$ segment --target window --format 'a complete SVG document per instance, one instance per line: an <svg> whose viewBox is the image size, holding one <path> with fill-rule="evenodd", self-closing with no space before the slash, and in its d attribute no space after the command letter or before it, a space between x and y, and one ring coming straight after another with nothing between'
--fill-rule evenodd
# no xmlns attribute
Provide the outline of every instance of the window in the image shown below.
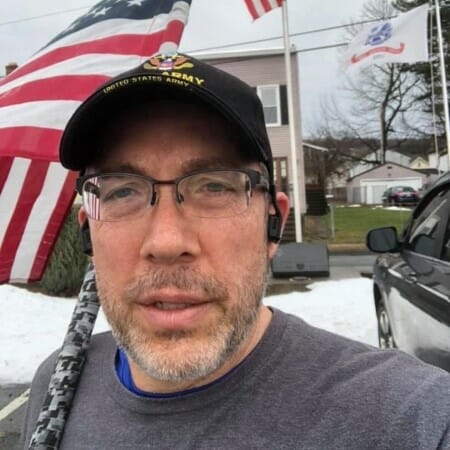
<svg viewBox="0 0 450 450"><path fill-rule="evenodd" d="M256 89L258 95L262 102L264 110L265 122L268 127L287 125L289 122L288 118L287 95L287 89L286 85L259 85Z"/></svg>
<svg viewBox="0 0 450 450"><path fill-rule="evenodd" d="M446 248L443 249L444 239L446 233L450 203L450 192L446 190L442 190L428 203L418 217L413 222L408 242L410 249L421 254L437 258L441 258L441 253L446 260Z"/></svg>
<svg viewBox="0 0 450 450"><path fill-rule="evenodd" d="M274 181L277 191L281 191L287 193L289 192L288 179L287 166L288 162L286 157L276 157L273 159L274 169Z"/></svg>
<svg viewBox="0 0 450 450"><path fill-rule="evenodd" d="M280 92L280 88L283 86L275 85L264 85L257 87L257 92L262 102L264 110L265 121L267 126L281 126L284 121L282 119L282 104Z"/></svg>

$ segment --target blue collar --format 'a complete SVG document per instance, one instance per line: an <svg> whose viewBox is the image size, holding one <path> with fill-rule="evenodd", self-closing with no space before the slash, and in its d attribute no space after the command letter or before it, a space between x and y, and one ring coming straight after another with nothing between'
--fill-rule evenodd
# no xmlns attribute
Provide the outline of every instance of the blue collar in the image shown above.
<svg viewBox="0 0 450 450"><path fill-rule="evenodd" d="M123 349L119 348L116 354L115 365L115 369L118 377L123 386L133 393L140 396L150 398L175 398L180 397L197 392L205 390L223 380L232 374L245 360L245 359L238 365L233 368L223 376L205 385L182 391L170 393L156 393L143 391L137 388L133 380L129 364L128 359Z"/></svg>

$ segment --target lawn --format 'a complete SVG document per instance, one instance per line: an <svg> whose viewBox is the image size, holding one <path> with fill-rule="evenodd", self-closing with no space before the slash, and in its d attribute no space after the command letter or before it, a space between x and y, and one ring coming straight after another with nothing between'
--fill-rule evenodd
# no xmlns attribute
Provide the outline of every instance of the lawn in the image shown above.
<svg viewBox="0 0 450 450"><path fill-rule="evenodd" d="M331 214L322 218L316 218L312 220L306 220L304 233L306 241L326 241L331 244L363 244L368 230L379 227L388 226L395 226L400 233L411 214L411 210L405 208L393 209L371 206L333 206L334 215L335 233L334 240L331 236Z"/></svg>

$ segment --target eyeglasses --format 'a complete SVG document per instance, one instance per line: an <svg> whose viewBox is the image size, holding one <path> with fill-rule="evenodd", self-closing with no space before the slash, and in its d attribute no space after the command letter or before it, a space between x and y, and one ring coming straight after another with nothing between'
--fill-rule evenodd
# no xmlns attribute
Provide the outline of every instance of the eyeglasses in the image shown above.
<svg viewBox="0 0 450 450"><path fill-rule="evenodd" d="M144 214L148 207L158 204L159 193L156 185L175 185L175 200L180 209L187 215L202 218L223 218L238 215L244 212L248 207L250 198L257 186L261 186L266 192L269 188L269 181L262 173L249 169L223 170L208 170L191 173L171 180L158 180L147 176L125 173L102 173L85 175L78 178L76 182L76 189L82 197L85 210L90 219L101 221L118 221L127 220L138 217Z"/></svg>

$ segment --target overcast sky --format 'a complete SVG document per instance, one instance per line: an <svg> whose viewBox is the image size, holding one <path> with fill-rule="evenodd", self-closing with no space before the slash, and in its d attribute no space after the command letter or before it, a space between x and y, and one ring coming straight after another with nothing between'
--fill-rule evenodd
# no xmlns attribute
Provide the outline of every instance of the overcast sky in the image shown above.
<svg viewBox="0 0 450 450"><path fill-rule="evenodd" d="M15 0L0 0L0 75L4 64L14 61L21 65L36 51L43 46L78 17L98 2L94 0ZM182 40L180 49L187 52L243 42L282 36L281 8L273 11L253 23L243 0L192 0L190 19ZM321 97L336 92L339 85L338 58L338 49L326 49L299 53L300 79L300 94L304 135L308 135L317 122L318 111L317 107ZM366 0L288 0L290 34L301 33L348 23L353 19L359 19L362 6ZM291 41L298 50L344 42L343 29L291 37ZM282 46L282 39L247 45L243 48L277 47ZM55 13L59 11L67 12L31 20L25 20L32 17Z"/></svg>

